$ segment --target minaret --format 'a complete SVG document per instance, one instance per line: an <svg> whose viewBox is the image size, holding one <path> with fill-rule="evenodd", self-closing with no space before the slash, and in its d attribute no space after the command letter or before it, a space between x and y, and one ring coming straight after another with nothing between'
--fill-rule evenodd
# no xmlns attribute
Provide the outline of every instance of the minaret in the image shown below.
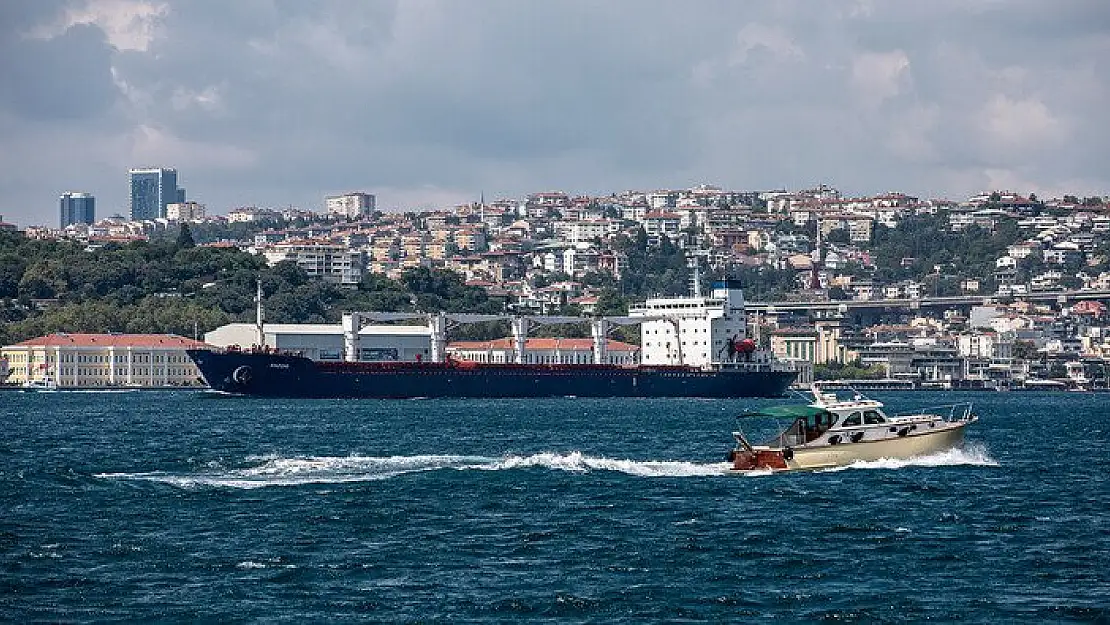
<svg viewBox="0 0 1110 625"><path fill-rule="evenodd" d="M809 287L814 290L818 290L821 288L819 276L819 269L822 261L823 251L822 247L823 243L821 233L820 224L820 220L817 221L817 242L813 253L811 256L811 271Z"/></svg>

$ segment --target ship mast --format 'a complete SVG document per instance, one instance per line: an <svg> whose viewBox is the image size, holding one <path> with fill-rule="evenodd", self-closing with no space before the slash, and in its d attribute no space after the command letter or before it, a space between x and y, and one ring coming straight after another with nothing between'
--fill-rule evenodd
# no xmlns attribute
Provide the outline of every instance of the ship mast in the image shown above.
<svg viewBox="0 0 1110 625"><path fill-rule="evenodd" d="M262 300L263 292L260 278L256 280L256 318L255 322L257 335L257 344L261 347L265 347L266 343L264 331L264 313Z"/></svg>

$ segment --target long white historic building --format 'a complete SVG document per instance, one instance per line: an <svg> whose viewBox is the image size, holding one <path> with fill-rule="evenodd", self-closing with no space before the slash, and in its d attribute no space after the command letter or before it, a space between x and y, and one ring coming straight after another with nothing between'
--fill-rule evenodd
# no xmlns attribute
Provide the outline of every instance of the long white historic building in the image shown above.
<svg viewBox="0 0 1110 625"><path fill-rule="evenodd" d="M172 334L79 334L57 333L31 339L2 348L2 356L7 365L6 383L19 384L32 379L54 378L59 387L163 387L204 386L199 380L199 372L185 353L186 349L207 347L203 343Z"/></svg>

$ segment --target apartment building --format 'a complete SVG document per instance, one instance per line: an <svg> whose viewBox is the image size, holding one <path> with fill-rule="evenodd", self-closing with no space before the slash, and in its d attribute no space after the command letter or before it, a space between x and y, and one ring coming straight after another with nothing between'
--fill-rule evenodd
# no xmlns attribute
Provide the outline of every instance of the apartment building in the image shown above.
<svg viewBox="0 0 1110 625"><path fill-rule="evenodd" d="M263 254L271 266L283 261L294 261L308 276L341 285L350 286L357 285L361 280L364 270L363 254L359 251L348 250L344 245L312 240L292 240L273 244L264 250Z"/></svg>

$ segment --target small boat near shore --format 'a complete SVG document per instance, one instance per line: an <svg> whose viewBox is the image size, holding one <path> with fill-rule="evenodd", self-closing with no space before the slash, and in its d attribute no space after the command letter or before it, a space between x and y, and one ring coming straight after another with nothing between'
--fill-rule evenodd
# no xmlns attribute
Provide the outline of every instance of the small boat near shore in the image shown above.
<svg viewBox="0 0 1110 625"><path fill-rule="evenodd" d="M20 390L24 392L54 392L58 391L58 383L50 376L48 375L43 377L30 379L26 381L21 385Z"/></svg>
<svg viewBox="0 0 1110 625"><path fill-rule="evenodd" d="M912 458L950 449L962 443L966 427L978 419L972 412L972 403L958 403L930 409L913 414L894 416L887 415L881 402L855 393L847 400L813 387L813 403L773 406L739 415L741 421L759 417L789 421L789 425L775 437L763 444L752 444L742 430L732 432L737 444L728 454L731 472L807 470L834 468L862 461Z"/></svg>

